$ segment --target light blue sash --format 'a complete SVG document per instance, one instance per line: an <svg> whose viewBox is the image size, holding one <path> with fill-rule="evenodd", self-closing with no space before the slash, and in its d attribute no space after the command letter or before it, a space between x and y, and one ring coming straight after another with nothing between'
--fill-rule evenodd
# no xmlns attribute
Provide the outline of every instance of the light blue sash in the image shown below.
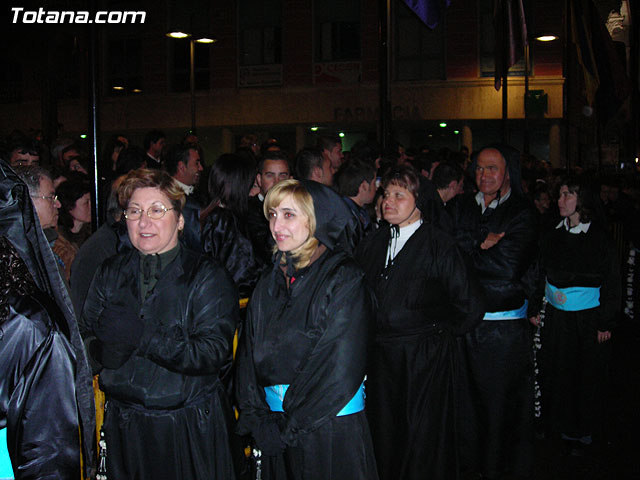
<svg viewBox="0 0 640 480"><path fill-rule="evenodd" d="M547 301L557 309L565 311L579 311L594 308L600 306L600 287L578 287L558 288L552 285L547 280L545 290L545 294Z"/></svg>
<svg viewBox="0 0 640 480"><path fill-rule="evenodd" d="M283 400L289 385L276 385L272 386L264 387L267 402L271 410L275 412L283 412ZM365 407L365 398L364 383L361 385L356 393L344 408L338 412L337 416L343 416L361 412Z"/></svg>
<svg viewBox="0 0 640 480"><path fill-rule="evenodd" d="M482 320L513 320L527 318L528 300L525 300L523 306L517 309L509 311L490 312L486 312Z"/></svg>
<svg viewBox="0 0 640 480"><path fill-rule="evenodd" d="M7 444L7 437L6 428L2 428L4 429L0 429L0 480L10 479L14 479L14 474L8 451Z"/></svg>

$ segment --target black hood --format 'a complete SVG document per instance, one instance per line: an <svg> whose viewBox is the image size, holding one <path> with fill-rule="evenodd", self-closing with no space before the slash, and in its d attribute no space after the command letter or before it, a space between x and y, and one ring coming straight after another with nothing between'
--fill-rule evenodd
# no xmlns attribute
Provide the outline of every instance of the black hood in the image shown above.
<svg viewBox="0 0 640 480"><path fill-rule="evenodd" d="M53 319L59 328L69 339L73 347L76 359L76 395L78 403L83 439L84 461L90 468L93 457L95 421L95 415L92 382L92 378L70 298L65 285L61 277L54 257L41 227L26 185L3 159L0 159L0 234L9 240L25 263L38 288L53 298L65 317Z"/></svg>
<svg viewBox="0 0 640 480"><path fill-rule="evenodd" d="M352 240L357 227L357 219L353 214L342 197L330 188L317 182L309 180L300 180L300 182L309 193L313 200L316 219L316 230L314 236L330 250L342 249L351 254L353 249Z"/></svg>
<svg viewBox="0 0 640 480"><path fill-rule="evenodd" d="M475 172L477 164L477 155L483 150L491 148L498 150L506 161L510 179L511 195L523 196L522 183L521 164L520 160L521 156L520 152L515 148L505 144L499 143L495 143L484 147L475 154L474 154L468 170L475 180Z"/></svg>

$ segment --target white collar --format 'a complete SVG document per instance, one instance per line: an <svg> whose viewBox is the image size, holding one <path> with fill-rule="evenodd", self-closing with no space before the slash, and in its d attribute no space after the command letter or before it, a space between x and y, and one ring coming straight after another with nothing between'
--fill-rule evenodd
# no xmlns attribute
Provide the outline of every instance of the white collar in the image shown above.
<svg viewBox="0 0 640 480"><path fill-rule="evenodd" d="M174 177L173 178L174 180L178 185L184 191L186 195L191 195L194 191L194 186L188 185L185 184L181 182Z"/></svg>
<svg viewBox="0 0 640 480"><path fill-rule="evenodd" d="M495 200L497 199L492 200L488 206L485 206L484 201L484 194L479 191L475 197L476 203L482 207L482 213L485 213L486 208L490 207L494 209L505 202L509 199L511 192L511 188L507 193L500 197L499 201Z"/></svg>
<svg viewBox="0 0 640 480"><path fill-rule="evenodd" d="M264 202L265 197L260 193L258 193L257 196L261 202Z"/></svg>
<svg viewBox="0 0 640 480"><path fill-rule="evenodd" d="M580 222L577 226L571 227L570 228L568 218L564 218L556 227L557 230L563 227L570 233L576 234L583 233L587 233L591 224L591 222L584 223Z"/></svg>

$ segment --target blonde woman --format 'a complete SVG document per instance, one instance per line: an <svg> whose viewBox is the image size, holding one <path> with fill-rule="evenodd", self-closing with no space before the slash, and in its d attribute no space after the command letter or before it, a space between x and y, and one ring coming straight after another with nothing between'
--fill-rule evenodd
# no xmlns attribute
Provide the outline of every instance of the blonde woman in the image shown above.
<svg viewBox="0 0 640 480"><path fill-rule="evenodd" d="M377 479L369 430L364 410L364 381L370 327L373 321L373 300L363 281L363 272L343 249L344 243L340 239L355 219L339 196L324 186L312 181L285 180L272 187L263 204L277 250L273 267L262 276L250 301L246 323L237 359L236 393L240 408L239 433L251 436L262 453L262 476L266 479Z"/></svg>

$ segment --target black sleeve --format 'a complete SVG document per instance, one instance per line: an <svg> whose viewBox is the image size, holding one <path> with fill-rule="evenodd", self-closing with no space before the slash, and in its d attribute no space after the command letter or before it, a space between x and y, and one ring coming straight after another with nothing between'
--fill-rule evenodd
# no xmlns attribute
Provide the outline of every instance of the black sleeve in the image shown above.
<svg viewBox="0 0 640 480"><path fill-rule="evenodd" d="M7 440L16 480L40 479L80 478L80 445L78 415L75 384L76 365L72 348L67 339L59 332L52 329L42 338L42 329L34 328L34 324L51 325L45 310L37 308L29 310L29 320L22 319L20 329L8 338L5 333L4 342L15 343L15 351L29 354L29 358L23 358L24 362L18 361L14 352L12 360L16 361L15 384L7 400ZM10 322L22 315L12 310Z"/></svg>
<svg viewBox="0 0 640 480"><path fill-rule="evenodd" d="M193 292L184 292L192 297L187 313L189 317L182 326L160 327L154 331L146 330L141 339L138 354L148 358L171 371L192 375L217 374L228 365L231 360L233 339L238 322L239 314L238 297L235 287L226 273L220 267L207 265L202 268L203 272Z"/></svg>
<svg viewBox="0 0 640 480"><path fill-rule="evenodd" d="M288 444L295 444L298 436L312 431L336 415L356 393L365 376L370 335L374 320L374 301L373 296L365 285L361 273L347 270L343 279L333 285L331 291L327 292L326 321L321 336L305 362L301 366L298 376L292 383L284 399L283 407L286 413L287 422L283 431L283 439Z"/></svg>
<svg viewBox="0 0 640 480"><path fill-rule="evenodd" d="M242 231L236 219L228 212L214 212L204 226L202 235L203 249L206 253L220 262L232 276L242 298L249 297L257 282L262 270L262 262L255 253L251 241Z"/></svg>

